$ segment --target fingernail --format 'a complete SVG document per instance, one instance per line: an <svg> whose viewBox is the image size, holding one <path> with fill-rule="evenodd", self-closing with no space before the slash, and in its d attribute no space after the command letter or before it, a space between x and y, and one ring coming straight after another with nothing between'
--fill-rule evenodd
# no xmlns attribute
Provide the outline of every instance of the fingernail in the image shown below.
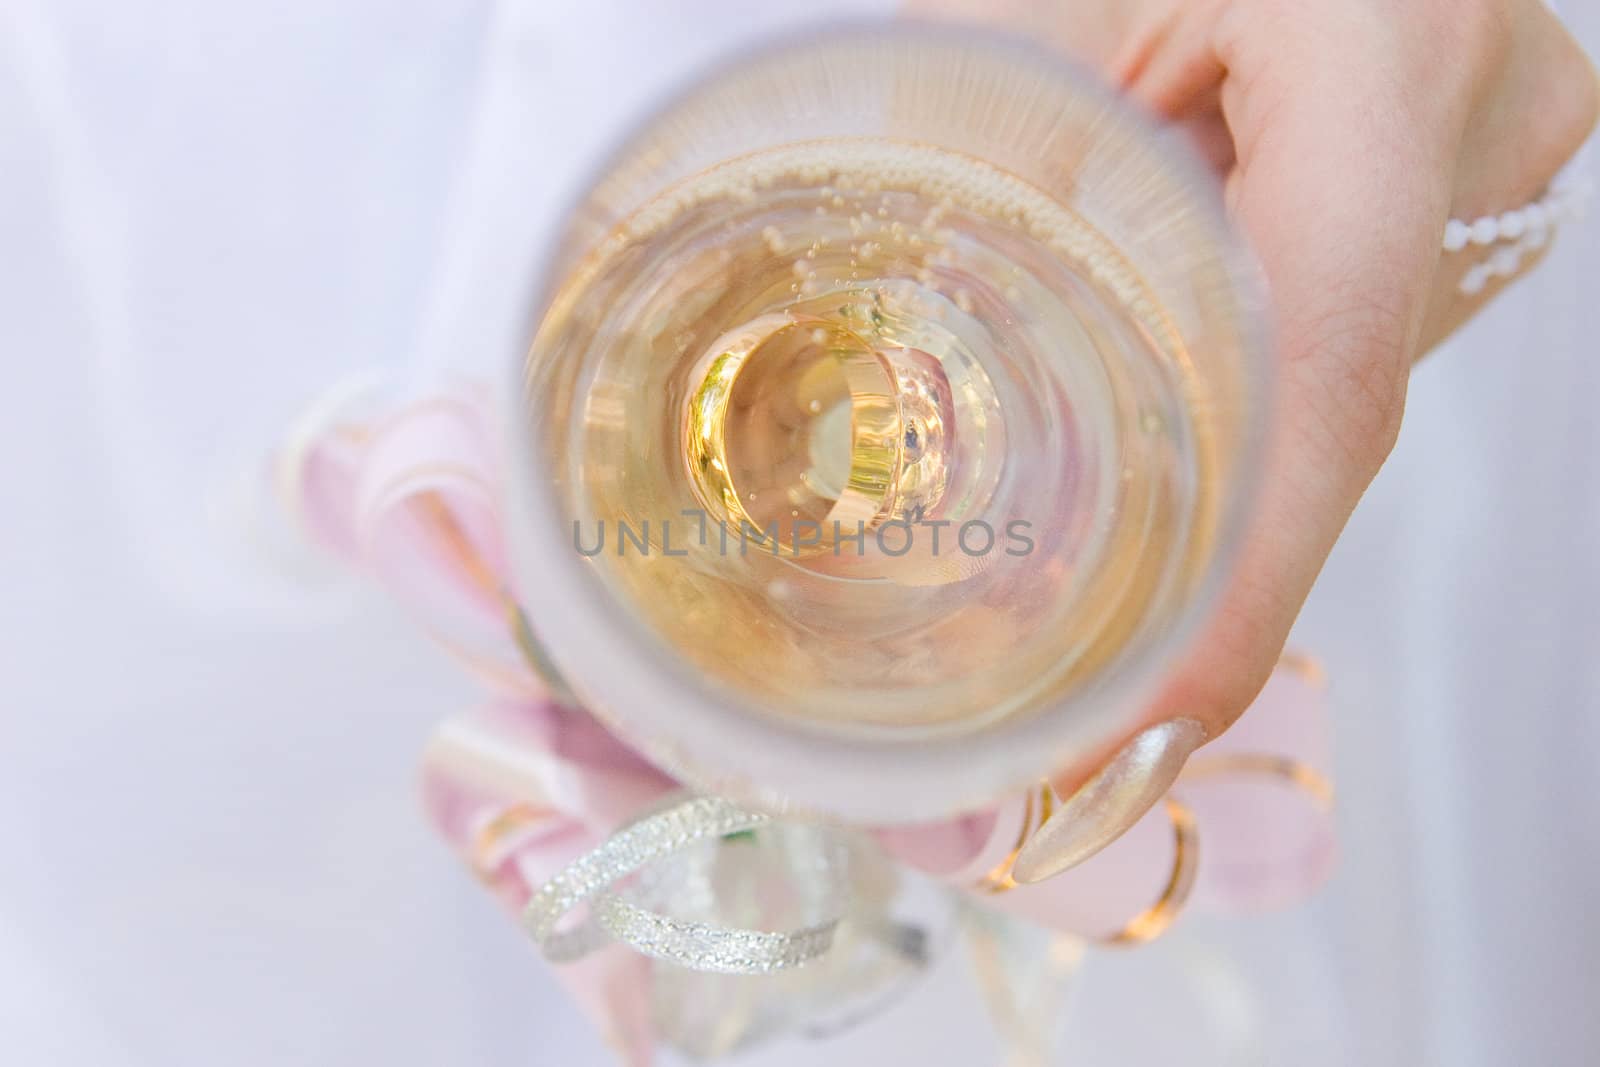
<svg viewBox="0 0 1600 1067"><path fill-rule="evenodd" d="M1089 859L1129 829L1172 787L1187 759L1204 740L1204 728L1192 719L1174 719L1146 729L1131 740L1111 761L1082 786L1029 838L1017 855L1011 873L1015 882L1027 884L1043 881Z"/></svg>

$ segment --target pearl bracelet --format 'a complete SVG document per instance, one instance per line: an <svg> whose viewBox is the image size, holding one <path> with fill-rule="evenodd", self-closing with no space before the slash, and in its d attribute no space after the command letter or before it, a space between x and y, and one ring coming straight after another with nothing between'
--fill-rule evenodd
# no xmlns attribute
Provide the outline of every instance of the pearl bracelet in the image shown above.
<svg viewBox="0 0 1600 1067"><path fill-rule="evenodd" d="M1477 296L1493 278L1510 278L1519 271L1525 256L1544 247L1556 226L1579 219L1593 189L1588 178L1570 179L1564 175L1554 182L1545 196L1525 207L1496 216L1485 216L1472 222L1455 219L1448 221L1443 238L1443 250L1448 253L1459 252L1471 246L1487 248L1501 245L1468 270L1459 283L1460 293Z"/></svg>

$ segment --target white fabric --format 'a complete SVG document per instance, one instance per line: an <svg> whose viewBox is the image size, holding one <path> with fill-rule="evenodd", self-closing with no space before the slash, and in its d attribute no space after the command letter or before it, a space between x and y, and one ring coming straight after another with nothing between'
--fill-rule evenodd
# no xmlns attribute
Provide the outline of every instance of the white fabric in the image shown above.
<svg viewBox="0 0 1600 1067"><path fill-rule="evenodd" d="M421 824L410 775L429 724L473 695L473 686L375 595L300 558L263 518L255 486L264 450L321 387L363 371L424 377L505 351L529 262L602 148L665 86L742 39L818 19L840 3L404 0L238 4L13 0L0 8L0 349L6 356L0 543L0 1059L11 1063L140 1067L607 1063L607 1053L560 997L528 944ZM1600 772L1600 362L1596 362L1600 219L1561 239L1549 263L1417 373L1403 440L1340 543L1298 629L1335 677L1344 865L1312 905L1264 920L1192 923L1151 950L1094 958L1071 1015L1066 1062L1342 1064L1583 1064L1600 1043L1599 835L1594 781ZM992 1062L982 1011L956 967L878 1021L829 1047L781 1046L750 1063ZM1600 10L1569 12L1591 49L1600 48ZM1170 1020L1200 1020L1202 1000L1214 1036L1198 1043Z"/></svg>

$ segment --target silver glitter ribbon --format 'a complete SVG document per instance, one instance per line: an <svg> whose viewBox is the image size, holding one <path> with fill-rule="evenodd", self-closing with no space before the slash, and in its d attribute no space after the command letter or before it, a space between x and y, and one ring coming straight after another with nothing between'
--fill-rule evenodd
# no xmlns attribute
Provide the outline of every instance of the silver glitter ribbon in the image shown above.
<svg viewBox="0 0 1600 1067"><path fill-rule="evenodd" d="M656 863L701 843L782 827L769 816L714 797L693 797L630 824L556 874L531 897L524 914L524 923L546 958L554 962L572 961L615 940L653 958L693 970L730 974L765 974L802 966L829 951L847 903L843 890L828 892L826 886L843 876L843 852L818 857L818 868L803 886L822 899L824 913L820 920L796 930L772 931L741 929L678 919L634 901L614 888ZM589 916L575 926L560 928L564 916L586 904Z"/></svg>

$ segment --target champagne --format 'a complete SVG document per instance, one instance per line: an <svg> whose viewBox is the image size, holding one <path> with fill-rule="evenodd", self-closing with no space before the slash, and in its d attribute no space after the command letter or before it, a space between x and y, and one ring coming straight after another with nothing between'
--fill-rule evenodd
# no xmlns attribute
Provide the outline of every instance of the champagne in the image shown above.
<svg viewBox="0 0 1600 1067"><path fill-rule="evenodd" d="M972 727L1030 705L1099 662L1181 581L1194 517L1206 510L1206 424L1196 416L1185 352L1146 285L1115 247L1071 210L1024 181L978 159L925 144L859 138L785 145L714 166L671 189L630 216L568 283L538 342L593 363L592 390L577 403L568 440L575 547L694 669L774 712L855 723Z"/></svg>
<svg viewBox="0 0 1600 1067"><path fill-rule="evenodd" d="M1216 583L1219 557L1240 522L1260 425L1260 374L1248 275L1207 179L1113 101L1043 55L990 43L900 30L845 33L745 61L674 102L625 147L574 212L521 376L517 553L536 628L575 688L613 726L701 786L774 802L795 799L850 815L933 816L1055 767L1120 726Z"/></svg>

